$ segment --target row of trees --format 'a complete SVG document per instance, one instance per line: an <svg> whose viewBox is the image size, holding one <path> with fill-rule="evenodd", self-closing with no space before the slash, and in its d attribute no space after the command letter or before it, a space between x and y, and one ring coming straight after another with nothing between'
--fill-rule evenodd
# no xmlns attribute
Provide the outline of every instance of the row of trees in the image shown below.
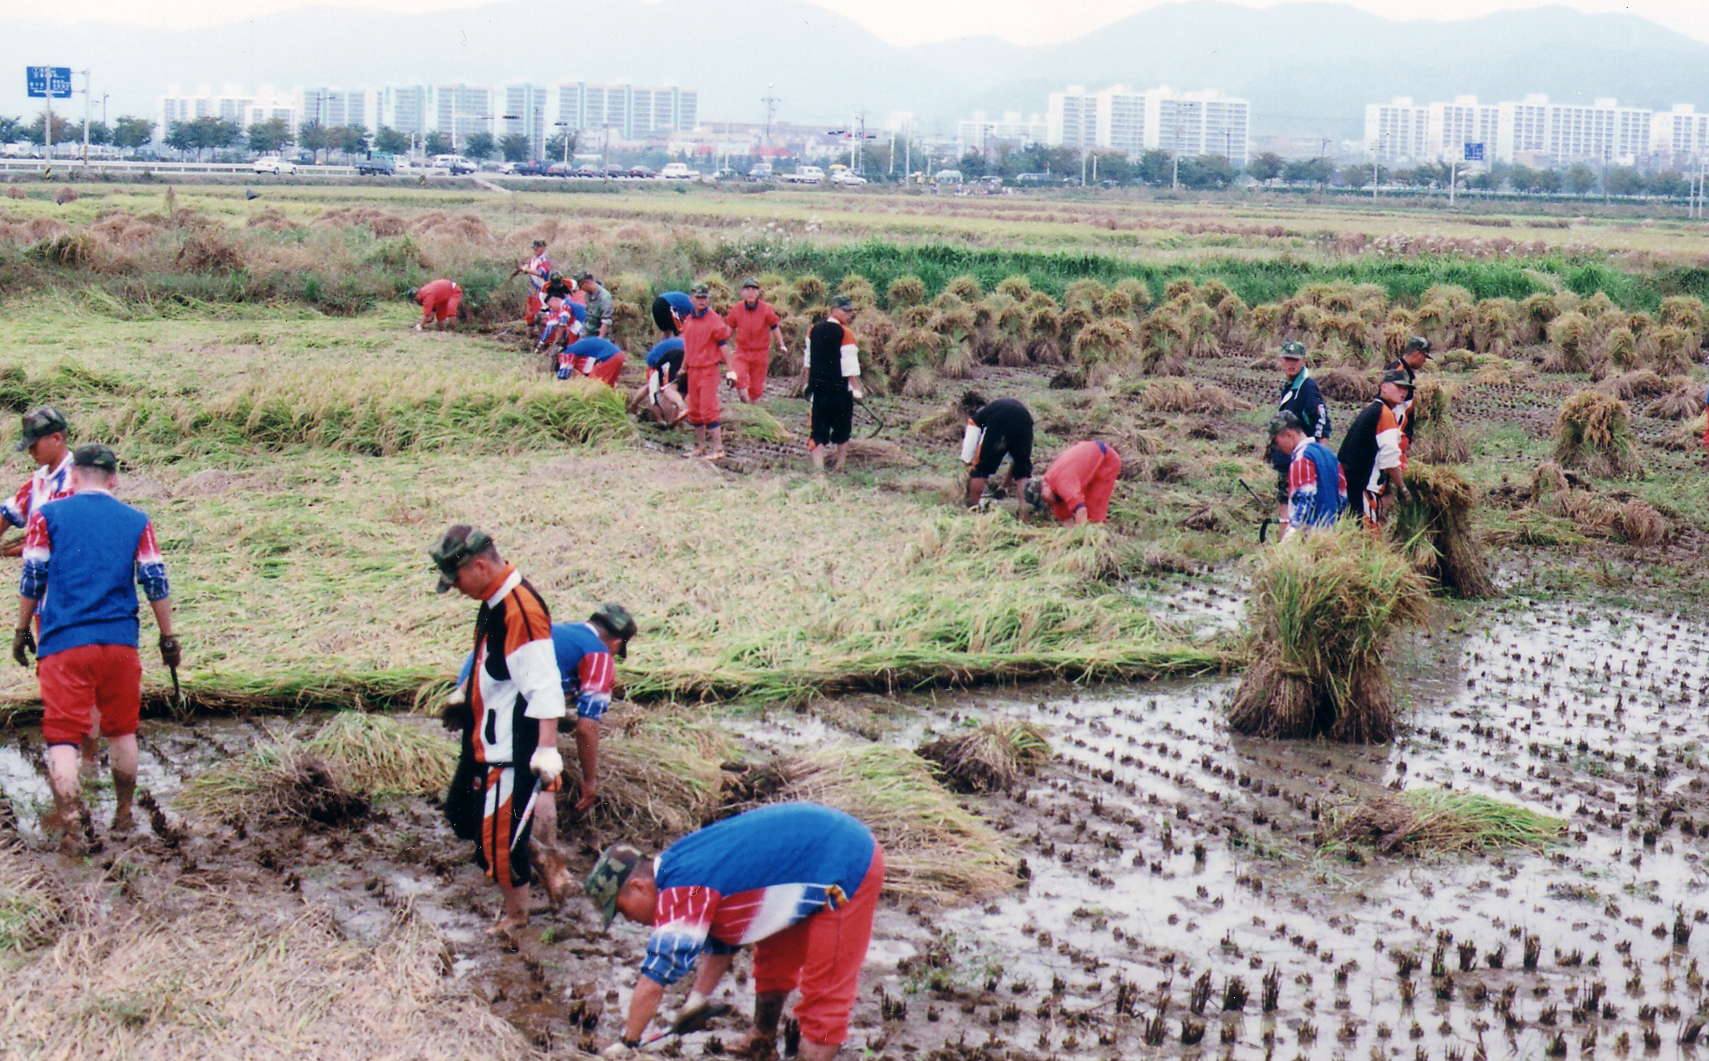
<svg viewBox="0 0 1709 1061"><path fill-rule="evenodd" d="M1496 162L1475 173L1457 172L1447 162L1381 169L1378 174L1385 185L1427 189L1446 189L1453 180L1461 187L1486 192L1506 191L1523 194L1587 196L1593 194L1682 198L1691 193L1691 178L1674 169L1647 175L1630 166L1595 167L1580 161L1561 169L1539 168ZM1261 183L1339 185L1355 188L1369 187L1373 178L1373 164L1366 162L1336 169L1328 158L1287 161L1268 151L1253 158L1246 172Z"/></svg>
<svg viewBox="0 0 1709 1061"><path fill-rule="evenodd" d="M205 117L171 124L165 143L180 152L212 150L242 146L257 154L277 154L294 145L313 153L318 160L322 153L350 156L376 151L405 155L417 145L411 135L383 126L371 135L363 125L327 126L310 121L294 129L285 119L275 118L252 124L245 130L233 121L212 117ZM499 138L486 131L469 134L456 146L448 135L437 131L425 134L419 145L427 155L459 153L477 161L499 156L510 162L526 161L531 155L531 140L526 134L509 134ZM560 134L545 142L545 154L548 159L560 157L566 150L564 135ZM571 132L567 150L574 151L575 137Z"/></svg>
<svg viewBox="0 0 1709 1061"><path fill-rule="evenodd" d="M124 149L136 149L152 140L157 123L150 120L132 116L120 116L110 128L105 122L95 121L88 124L88 142L92 144L109 145ZM45 147L47 128L44 116L38 116L33 123L25 124L21 118L0 116L0 143L23 141ZM52 127L53 143L84 142L85 127L83 122L74 123L60 115L54 115Z"/></svg>

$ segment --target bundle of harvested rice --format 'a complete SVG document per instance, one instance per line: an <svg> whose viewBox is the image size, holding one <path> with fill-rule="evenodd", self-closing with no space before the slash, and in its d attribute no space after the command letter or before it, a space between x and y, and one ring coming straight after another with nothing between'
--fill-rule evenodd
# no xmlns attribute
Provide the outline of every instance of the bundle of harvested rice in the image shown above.
<svg viewBox="0 0 1709 1061"><path fill-rule="evenodd" d="M174 802L185 813L231 824L250 826L260 823L343 825L366 818L372 809L368 796L350 786L342 771L293 742L285 741L263 746L228 765L205 773L188 784Z"/></svg>
<svg viewBox="0 0 1709 1061"><path fill-rule="evenodd" d="M935 764L942 775L956 791L968 792L1006 791L1023 777L1032 775L1051 758L1050 745L1043 729L1036 724L1007 718L994 718L959 736L944 736L923 744L915 750L919 756Z"/></svg>
<svg viewBox="0 0 1709 1061"><path fill-rule="evenodd" d="M866 824L886 851L886 890L898 895L945 903L964 901L1005 891L1015 885L1015 858L995 832L963 808L933 779L930 765L913 753L885 745L875 744L830 749L775 765L778 786L767 802L811 801L845 811Z"/></svg>
<svg viewBox="0 0 1709 1061"><path fill-rule="evenodd" d="M733 749L724 734L697 713L693 717L673 706L645 712L629 704L618 718L608 715L599 750L598 800L590 816L595 825L651 839L674 838L698 828L714 815L719 805L723 779L722 763L730 758ZM565 780L558 797L561 815L566 820L581 791L581 775L572 735L560 735L560 747L565 763Z"/></svg>
<svg viewBox="0 0 1709 1061"><path fill-rule="evenodd" d="M1413 440L1409 453L1413 460L1437 464L1460 464L1470 460L1469 446L1451 409L1456 388L1438 379L1428 376L1418 380L1409 414L1413 420Z"/></svg>
<svg viewBox="0 0 1709 1061"><path fill-rule="evenodd" d="M1596 476L1607 478L1630 476L1641 471L1641 463L1637 453L1625 403L1595 390L1583 390L1571 396L1561 409L1555 425L1556 459L1562 466L1581 468Z"/></svg>
<svg viewBox="0 0 1709 1061"><path fill-rule="evenodd" d="M1349 367L1337 367L1313 374L1323 395L1331 400L1362 404L1376 397L1377 386L1368 373Z"/></svg>
<svg viewBox="0 0 1709 1061"><path fill-rule="evenodd" d="M545 1056L464 982L452 979L445 942L434 929L406 911L398 916L373 947L349 941L327 909L318 905L283 925L268 913L276 906L256 897L227 895L223 889L188 890L167 916L113 917L72 931L10 979L6 1038L35 1056L73 1058L107 1056L189 1061L215 1057L271 1057L444 1059L499 1056L531 1060Z"/></svg>
<svg viewBox="0 0 1709 1061"><path fill-rule="evenodd" d="M1415 789L1393 796L1385 794L1363 799L1351 800L1326 808L1320 818L1319 837L1320 844L1370 843L1381 853L1412 854L1477 850L1499 847L1516 847L1538 850L1555 841L1564 830L1565 822L1483 796L1430 789Z"/></svg>
<svg viewBox="0 0 1709 1061"><path fill-rule="evenodd" d="M442 793L450 781L457 752L456 742L434 724L420 719L400 719L357 712L343 712L330 718L303 747L330 766L360 791L371 796Z"/></svg>
<svg viewBox="0 0 1709 1061"><path fill-rule="evenodd" d="M723 413L724 424L736 438L762 442L779 443L791 441L794 437L771 413L757 405L732 402L725 405Z"/></svg>
<svg viewBox="0 0 1709 1061"><path fill-rule="evenodd" d="M1295 539L1269 551L1260 562L1247 606L1248 626L1253 632L1247 648L1248 668L1230 707L1230 726L1237 732L1275 738L1302 738L1323 734L1334 740L1356 743L1389 741L1393 734L1393 695L1382 653L1398 625L1425 620L1429 611L1428 583L1386 542L1350 523Z"/></svg>
<svg viewBox="0 0 1709 1061"><path fill-rule="evenodd" d="M1430 577L1451 594L1466 599L1487 599L1502 596L1489 576L1487 561L1481 542L1471 525L1470 514L1477 493L1466 479L1449 468L1412 463L1403 476L1410 495L1398 504L1392 524L1393 539L1417 570Z"/></svg>
<svg viewBox="0 0 1709 1061"><path fill-rule="evenodd" d="M1703 413L1705 406L1705 389L1703 385L1689 379L1676 378L1671 381L1671 389L1651 403L1646 410L1649 416L1673 420L1685 420Z"/></svg>

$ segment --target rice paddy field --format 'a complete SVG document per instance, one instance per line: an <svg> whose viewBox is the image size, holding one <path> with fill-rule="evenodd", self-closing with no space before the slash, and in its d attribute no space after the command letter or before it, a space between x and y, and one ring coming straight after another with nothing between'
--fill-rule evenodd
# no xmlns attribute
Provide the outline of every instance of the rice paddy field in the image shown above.
<svg viewBox="0 0 1709 1061"><path fill-rule="evenodd" d="M594 1051L616 1028L645 938L633 925L602 934L576 892L508 943L483 934L499 903L437 809L455 746L433 719L462 652L473 604L434 594L426 550L451 521L482 524L564 619L617 599L641 621L606 728L601 804L582 818L561 798L564 853L580 873L604 844L632 835L656 846L713 818L776 799L817 799L857 812L881 834L893 869L849 1044L872 1057L1518 1058L1693 1055L1703 1027L1705 642L1703 391L1709 251L1700 227L1670 216L1543 214L1482 202L1458 212L1242 196L1200 201L1102 195L931 196L896 192L568 191L269 186L253 201L237 186L10 185L0 205L0 444L25 408L49 402L123 458L119 495L153 515L173 580L185 701L145 651L142 830L109 835L110 787L92 781L83 857L58 857L37 824L48 803L31 672L0 673L0 968L11 984L0 1057L466 1057ZM1372 394L1379 365L1413 333L1432 338L1411 477L1421 498L1391 561L1435 595L1360 649L1394 705L1392 740L1361 745L1236 735L1229 718L1269 620L1248 593L1278 594L1272 473L1260 447L1283 339L1305 341L1339 431ZM623 392L551 379L527 349L511 267L540 235L562 268L593 267L616 295L625 390L640 383L651 294L704 278L722 293L759 274L795 345L831 292L856 298L868 398L845 475L813 478L791 356L776 356L763 402L728 409L727 460L685 460L687 437L627 416ZM1081 437L1106 439L1124 459L1109 524L1075 531L1017 520L1012 498L963 512L957 403L966 391L1025 400L1037 422L1040 465ZM456 334L414 333L403 290L440 274L461 279L470 315ZM716 1055L744 1029L735 1015L662 1051ZM739 1016L752 1006L743 961L725 991Z"/></svg>

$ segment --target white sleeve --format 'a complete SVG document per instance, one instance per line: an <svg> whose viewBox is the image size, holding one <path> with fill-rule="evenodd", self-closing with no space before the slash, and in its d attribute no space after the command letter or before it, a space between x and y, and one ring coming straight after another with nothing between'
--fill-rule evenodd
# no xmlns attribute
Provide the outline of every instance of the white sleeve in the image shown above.
<svg viewBox="0 0 1709 1061"><path fill-rule="evenodd" d="M811 344L808 340L804 345L803 364L802 368L803 374L807 374L811 366Z"/></svg>
<svg viewBox="0 0 1709 1061"><path fill-rule="evenodd" d="M528 642L506 656L506 664L519 691L527 700L526 717L538 719L553 719L565 717L566 709L554 646L550 637Z"/></svg>
<svg viewBox="0 0 1709 1061"><path fill-rule="evenodd" d="M1400 449L1401 429L1395 428L1379 432L1376 437L1378 449L1374 464L1374 471L1382 471L1400 466L1401 460Z"/></svg>
<svg viewBox="0 0 1709 1061"><path fill-rule="evenodd" d="M860 373L858 354L858 348L856 344L851 343L841 346L841 374L846 378L858 377Z"/></svg>
<svg viewBox="0 0 1709 1061"><path fill-rule="evenodd" d="M658 368L649 368L646 380L647 384L649 400L656 400L660 387L661 370Z"/></svg>

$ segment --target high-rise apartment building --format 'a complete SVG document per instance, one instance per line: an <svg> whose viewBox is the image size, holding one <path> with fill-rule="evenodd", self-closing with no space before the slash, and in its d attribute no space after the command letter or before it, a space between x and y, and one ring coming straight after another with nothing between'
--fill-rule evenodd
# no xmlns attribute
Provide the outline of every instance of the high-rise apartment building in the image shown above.
<svg viewBox="0 0 1709 1061"><path fill-rule="evenodd" d="M698 123L698 92L671 87L649 88L626 85L603 85L575 82L557 86L557 121L572 130L597 131L603 137L625 140L639 140L654 134L694 128Z"/></svg>
<svg viewBox="0 0 1709 1061"><path fill-rule="evenodd" d="M1688 118L1676 123L1671 114L1620 106L1614 99L1598 99L1587 105L1552 103L1544 95L1529 95L1520 100L1481 105L1474 97L1457 97L1453 103L1413 104L1410 99L1397 99L1388 104L1370 104L1366 106L1365 145L1385 163L1462 160L1466 144L1484 144L1484 161L1544 165L1564 165L1576 162L1634 164L1651 156L1653 145L1670 141L1675 125L1689 126Z"/></svg>
<svg viewBox="0 0 1709 1061"><path fill-rule="evenodd" d="M1250 134L1250 102L1225 96L1213 90L1182 92L1166 86L1140 91L1119 84L1090 94L1082 85L1049 94L1046 141L1054 146L1118 150L1131 156L1156 148L1182 156L1224 155L1239 167L1248 161Z"/></svg>
<svg viewBox="0 0 1709 1061"><path fill-rule="evenodd" d="M1047 141L1048 123L1040 116L1036 114L1024 119L1019 112L1005 112L1001 118L992 118L982 111L975 111L972 118L957 121L957 139L964 150L982 153L989 151L999 144L1008 144L1014 148Z"/></svg>
<svg viewBox="0 0 1709 1061"><path fill-rule="evenodd" d="M1365 142L1379 162L1386 165L1425 159L1429 118L1429 107L1414 104L1410 97L1398 97L1386 104L1368 104L1365 113Z"/></svg>

